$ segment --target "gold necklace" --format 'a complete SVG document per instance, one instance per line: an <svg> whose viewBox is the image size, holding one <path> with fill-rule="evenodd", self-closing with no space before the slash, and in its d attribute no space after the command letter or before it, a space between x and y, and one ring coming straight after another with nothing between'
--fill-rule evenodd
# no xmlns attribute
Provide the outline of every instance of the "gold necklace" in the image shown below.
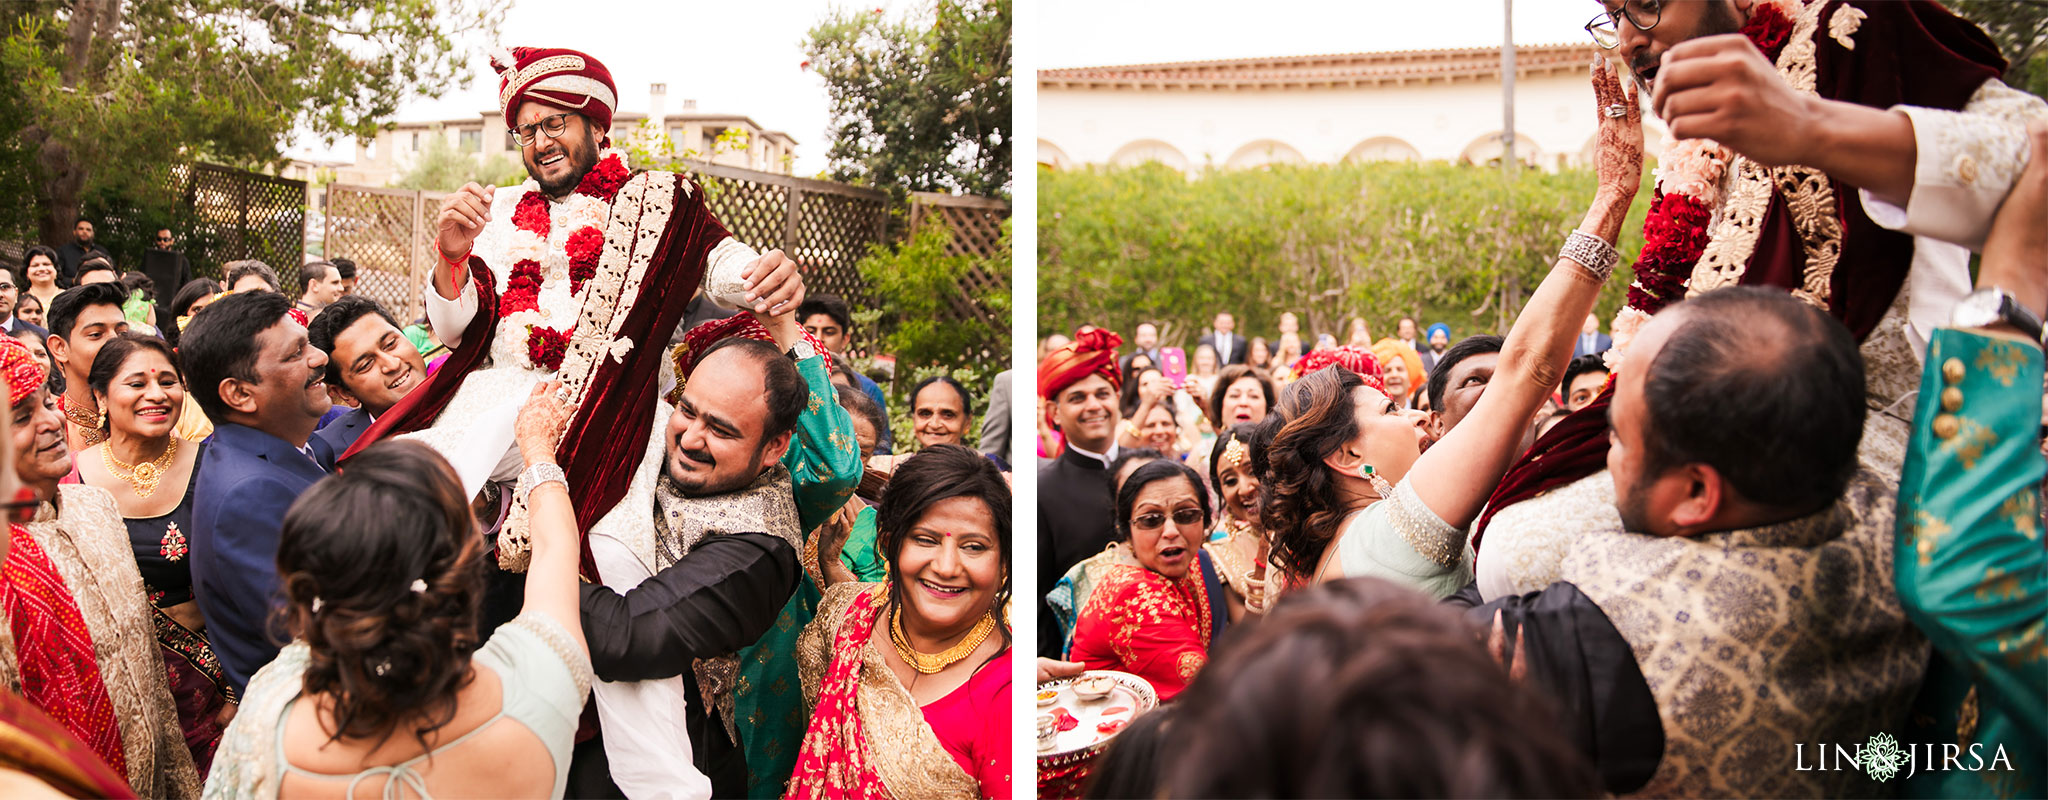
<svg viewBox="0 0 2048 800"><path fill-rule="evenodd" d="M59 397L59 407L69 423L81 429L80 436L87 447L106 441L108 435L102 428L101 416L93 412L87 412L72 408L66 399Z"/></svg>
<svg viewBox="0 0 2048 800"><path fill-rule="evenodd" d="M102 447L103 464L109 472L131 486L138 497L147 498L154 492L175 457L178 447L178 439L173 436L160 456L152 461L131 465L114 458L110 444Z"/></svg>
<svg viewBox="0 0 2048 800"><path fill-rule="evenodd" d="M901 621L901 607L892 616L891 629L892 642L901 658L921 674L935 674L964 659L978 648L995 628L995 619L987 612L961 642L943 652L936 654L925 654L914 649L909 643Z"/></svg>

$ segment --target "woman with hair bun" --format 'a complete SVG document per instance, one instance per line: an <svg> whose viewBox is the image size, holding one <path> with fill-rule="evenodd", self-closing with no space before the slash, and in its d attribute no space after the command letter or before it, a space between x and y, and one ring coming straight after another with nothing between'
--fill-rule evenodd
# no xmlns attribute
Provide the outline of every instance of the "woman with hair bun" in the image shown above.
<svg viewBox="0 0 2048 800"><path fill-rule="evenodd" d="M516 439L529 471L532 555L522 614L481 642L476 631L486 549L453 469L425 445L400 440L372 446L302 495L285 518L277 557L286 601L285 621L295 640L252 679L206 783L208 797L477 795L499 797L560 797L564 795L574 732L593 677L578 611L576 527L564 477L552 457L572 412L555 397L558 381L537 386L516 421Z"/></svg>

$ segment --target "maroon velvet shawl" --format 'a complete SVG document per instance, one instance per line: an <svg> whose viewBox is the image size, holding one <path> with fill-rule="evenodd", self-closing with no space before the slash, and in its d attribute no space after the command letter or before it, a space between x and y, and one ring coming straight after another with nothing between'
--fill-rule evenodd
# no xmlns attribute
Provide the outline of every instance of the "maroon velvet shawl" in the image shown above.
<svg viewBox="0 0 2048 800"><path fill-rule="evenodd" d="M659 375L671 335L684 316L686 304L700 283L710 251L730 234L705 206L701 187L681 177L670 221L657 243L653 261L619 333L636 344L623 362L606 357L594 376L558 450L557 458L578 493L574 507L582 540L581 573L588 580L600 580L588 546L587 531L624 497L648 444L648 428L659 394ZM492 268L474 254L468 262L480 301L460 344L439 370L375 422L342 457L344 461L377 441L431 426L470 372L484 364L495 334L498 299Z"/></svg>
<svg viewBox="0 0 2048 800"><path fill-rule="evenodd" d="M1822 13L1822 30L1816 32L1816 90L1821 97L1880 108L1902 104L1959 111L1984 82L2002 75L2007 64L1982 30L1931 0L1835 0ZM1903 285L1914 249L1912 236L1878 227L1864 212L1856 189L1831 178L1837 214L1843 230L1841 253L1831 280L1830 311L1862 341L1877 325ZM1593 404L1561 421L1512 466L1494 492L1472 535L1475 551L1494 512L1604 469L1608 439L1606 412L1611 390ZM1755 248L1740 283L1792 289L1803 285L1805 251L1782 192L1774 192ZM1867 14L1853 38L1858 46L1851 51L1826 34L1825 23L1843 4L1853 6Z"/></svg>

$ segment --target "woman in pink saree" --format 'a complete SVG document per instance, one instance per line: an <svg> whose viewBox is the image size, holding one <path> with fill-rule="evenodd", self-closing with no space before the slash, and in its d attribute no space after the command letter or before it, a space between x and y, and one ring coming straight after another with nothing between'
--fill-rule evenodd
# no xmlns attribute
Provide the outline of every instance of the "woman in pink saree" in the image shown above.
<svg viewBox="0 0 2048 800"><path fill-rule="evenodd" d="M897 469L878 508L878 544L889 566L885 583L838 583L827 588L815 618L797 642L806 699L814 709L786 799L925 798L1010 798L1011 642L1007 621L1010 488L992 462L957 444L926 448Z"/></svg>

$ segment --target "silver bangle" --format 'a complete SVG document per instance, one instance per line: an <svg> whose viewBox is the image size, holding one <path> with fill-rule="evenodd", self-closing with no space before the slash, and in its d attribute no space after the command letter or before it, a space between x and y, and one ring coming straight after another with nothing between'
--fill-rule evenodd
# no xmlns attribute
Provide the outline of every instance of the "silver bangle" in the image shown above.
<svg viewBox="0 0 2048 800"><path fill-rule="evenodd" d="M1614 246L1598 237L1575 229L1568 237L1559 254L1560 259L1569 259L1585 268L1601 283L1605 284L1618 264L1620 255Z"/></svg>
<svg viewBox="0 0 2048 800"><path fill-rule="evenodd" d="M539 462L528 467L518 479L519 497L522 504L530 504L529 498L532 490L547 483L560 483L566 491L568 487L566 474L558 464L551 462Z"/></svg>

